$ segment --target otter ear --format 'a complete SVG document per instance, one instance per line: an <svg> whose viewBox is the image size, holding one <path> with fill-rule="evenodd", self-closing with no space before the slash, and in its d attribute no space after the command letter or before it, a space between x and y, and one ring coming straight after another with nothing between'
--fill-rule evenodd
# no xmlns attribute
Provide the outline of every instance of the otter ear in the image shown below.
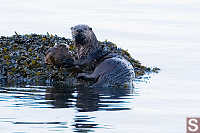
<svg viewBox="0 0 200 133"><path fill-rule="evenodd" d="M72 30L73 30L74 27L69 28Z"/></svg>
<svg viewBox="0 0 200 133"><path fill-rule="evenodd" d="M89 26L89 30L92 30L91 26L90 28Z"/></svg>

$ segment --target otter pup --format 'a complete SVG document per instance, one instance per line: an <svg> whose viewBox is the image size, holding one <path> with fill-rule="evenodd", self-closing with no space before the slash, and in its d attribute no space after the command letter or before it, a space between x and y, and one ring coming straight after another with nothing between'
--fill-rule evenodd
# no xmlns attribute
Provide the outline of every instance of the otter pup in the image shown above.
<svg viewBox="0 0 200 133"><path fill-rule="evenodd" d="M95 63L96 65L95 69L92 74L86 73L79 73L77 77L77 78L81 78L85 80L93 80L96 82L90 87L110 87L114 86L121 87L132 85L133 81L133 79L135 76L134 69L131 63L122 56L112 52L113 51L105 51L100 45L93 31L92 32L92 28L87 25L77 25L71 28L73 40L75 45L77 49L77 55L78 59L73 63L76 65L82 66L83 65L90 65L91 63Z"/></svg>
<svg viewBox="0 0 200 133"><path fill-rule="evenodd" d="M69 67L73 66L74 60L71 53L70 54L69 50L65 44L58 44L48 50L46 53L45 59L45 63L48 64L54 65L58 67L62 67L61 66L65 67Z"/></svg>

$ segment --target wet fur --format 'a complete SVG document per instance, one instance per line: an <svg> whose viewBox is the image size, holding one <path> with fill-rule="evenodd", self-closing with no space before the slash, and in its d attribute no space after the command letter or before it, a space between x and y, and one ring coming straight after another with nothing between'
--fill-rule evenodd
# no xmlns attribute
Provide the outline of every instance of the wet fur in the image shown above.
<svg viewBox="0 0 200 133"><path fill-rule="evenodd" d="M73 65L74 61L74 60L71 54L66 46L67 45L61 44L57 45L56 45L48 50L46 53L45 59L45 63L48 64L54 65L59 67L62 66L69 67Z"/></svg>
<svg viewBox="0 0 200 133"><path fill-rule="evenodd" d="M77 77L86 80L92 80L97 81L90 87L103 87L118 86L123 85L127 83L132 83L132 81L135 75L134 76L134 71L133 67L131 63L121 56L116 54L112 54L108 55L105 55L107 56L101 58L101 62L98 62L98 64L94 71L93 70L92 74L86 73L79 73ZM78 65L82 65L86 64L88 65L93 62L95 61L97 56L91 56L93 51L97 51L100 47L98 43L97 39L94 33L90 27L86 25L78 25L76 26L71 28L72 32L72 36L74 41L77 48L77 53L78 60L75 60L77 66Z"/></svg>

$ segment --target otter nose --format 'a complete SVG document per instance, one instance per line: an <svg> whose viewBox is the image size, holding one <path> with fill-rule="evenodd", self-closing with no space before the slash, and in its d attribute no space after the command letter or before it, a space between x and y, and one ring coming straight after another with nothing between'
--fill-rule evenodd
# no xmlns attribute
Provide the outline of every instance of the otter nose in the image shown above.
<svg viewBox="0 0 200 133"><path fill-rule="evenodd" d="M80 33L83 32L83 31L84 30L80 29L75 30Z"/></svg>

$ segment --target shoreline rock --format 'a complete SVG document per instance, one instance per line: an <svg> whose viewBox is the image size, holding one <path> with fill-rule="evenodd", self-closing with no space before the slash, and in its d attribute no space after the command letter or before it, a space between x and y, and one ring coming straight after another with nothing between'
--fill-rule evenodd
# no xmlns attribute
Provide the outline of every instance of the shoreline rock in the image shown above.
<svg viewBox="0 0 200 133"><path fill-rule="evenodd" d="M11 82L33 84L37 82L49 83L54 82L65 82L71 85L68 86L73 86L73 84L77 84L76 76L73 72L66 68L57 68L50 65L46 65L44 59L45 53L48 49L56 44L63 44L67 45L74 54L74 48L72 45L72 40L61 37L47 33L47 35L30 34L20 35L15 32L15 35L7 37L3 36L0 37L0 65L1 63L0 70L0 82L5 82L3 81ZM117 47L117 45L113 43L108 41L98 42L102 45L107 49L122 55L131 62L135 69L136 78L140 77L147 73L157 72L161 69L155 67L155 68L146 67L142 65L139 61L132 58L128 51L122 49Z"/></svg>

